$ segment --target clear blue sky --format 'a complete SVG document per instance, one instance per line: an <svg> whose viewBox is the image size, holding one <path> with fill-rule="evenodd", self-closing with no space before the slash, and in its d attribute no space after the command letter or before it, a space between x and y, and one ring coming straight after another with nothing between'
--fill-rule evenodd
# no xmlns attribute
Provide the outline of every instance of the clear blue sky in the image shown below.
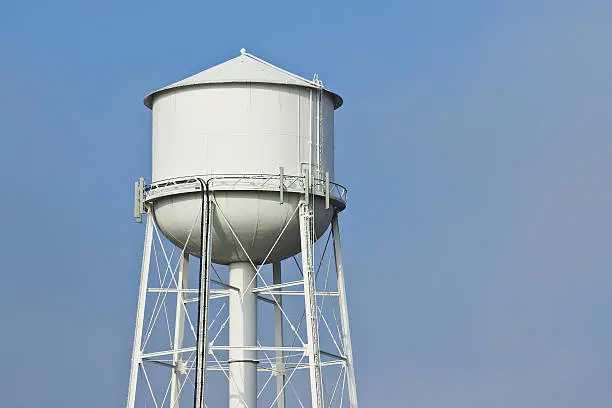
<svg viewBox="0 0 612 408"><path fill-rule="evenodd" d="M2 407L121 407L125 402L144 226L132 219L133 180L150 174L150 112L140 101L147 92L237 55L241 47L286 69L310 77L315 72L346 100L336 117L336 176L350 191L349 209L342 215L345 257L360 400L363 407L563 408L612 406L612 250L612 56L612 4L608 1L511 1L315 2L223 2L29 1L3 0L0 9L0 215L0 346L3 351L0 390Z"/></svg>

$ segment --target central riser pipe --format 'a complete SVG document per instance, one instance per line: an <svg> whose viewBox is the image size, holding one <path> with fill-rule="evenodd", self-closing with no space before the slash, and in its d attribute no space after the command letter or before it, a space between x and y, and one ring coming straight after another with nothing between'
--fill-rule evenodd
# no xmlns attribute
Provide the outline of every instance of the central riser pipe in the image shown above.
<svg viewBox="0 0 612 408"><path fill-rule="evenodd" d="M250 262L238 262L230 264L229 275L229 284L240 291L232 290L229 299L230 322L229 327L229 371L230 375L229 386L229 408L257 408L257 352L236 349L232 347L257 346L257 297L253 290L256 286L255 271Z"/></svg>

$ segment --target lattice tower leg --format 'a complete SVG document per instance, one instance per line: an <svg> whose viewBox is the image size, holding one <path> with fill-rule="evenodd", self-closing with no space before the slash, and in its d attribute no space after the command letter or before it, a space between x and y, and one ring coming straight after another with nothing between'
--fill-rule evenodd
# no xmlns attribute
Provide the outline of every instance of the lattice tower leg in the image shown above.
<svg viewBox="0 0 612 408"><path fill-rule="evenodd" d="M184 252L180 262L177 279L177 290L173 348L175 350L179 350L183 348L183 344L185 328L185 305L186 293L180 291L187 289L189 254ZM172 371L170 404L171 408L180 408L181 374L185 374L184 362L181 353L175 352L173 356L173 363L174 367Z"/></svg>
<svg viewBox="0 0 612 408"><path fill-rule="evenodd" d="M315 282L313 249L314 239L314 234L312 226L313 211L311 202L302 201L300 204L300 225L302 257L302 267L304 282L305 316L306 326L308 338L307 351L310 376L310 386L311 392L312 408L324 408L321 370L320 351L316 300L315 295Z"/></svg>
<svg viewBox="0 0 612 408"><path fill-rule="evenodd" d="M341 249L340 240L340 235L338 219L338 215L334 214L332 221L332 227L334 254L336 265L337 283L339 294L339 301L341 317L342 336L342 340L344 348L344 355L346 359L346 370L348 389L350 408L358 408L355 376L349 322L347 300Z"/></svg>
<svg viewBox="0 0 612 408"><path fill-rule="evenodd" d="M154 221L151 213L147 211L144 247L142 261L141 274L139 292L135 330L129 382L127 408L134 408L136 399L137 384L139 371L141 363L143 324L144 326L145 308L149 271L153 238Z"/></svg>
<svg viewBox="0 0 612 408"><path fill-rule="evenodd" d="M284 358L282 349L281 350L276 351L275 370L276 368L276 378L277 394L278 398L276 404L277 408L285 408L285 379L286 381ZM283 317L281 307L282 309L282 295L273 295L277 303L274 306L274 325L275 347L283 347ZM273 284L282 284L281 261L273 263ZM280 287L279 291L283 291Z"/></svg>

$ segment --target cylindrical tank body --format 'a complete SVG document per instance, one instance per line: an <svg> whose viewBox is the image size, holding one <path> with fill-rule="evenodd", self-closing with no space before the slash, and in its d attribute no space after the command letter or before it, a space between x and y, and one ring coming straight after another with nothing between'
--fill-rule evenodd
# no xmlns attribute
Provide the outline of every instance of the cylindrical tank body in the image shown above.
<svg viewBox="0 0 612 408"><path fill-rule="evenodd" d="M153 111L153 147L152 174L153 182L196 176L206 180L219 176L276 175L282 166L285 176L300 176L310 172L315 178L324 179L327 172L332 182L334 173L334 111L342 102L340 97L309 82L247 55L241 56L149 95L144 101ZM255 262L273 262L298 253L300 248L298 215L296 211L301 195L287 191L281 204L278 193L245 187L236 190L212 191L216 205L212 220L212 262L227 264L251 259ZM199 256L200 228L197 220L201 206L201 193L194 192L161 197L152 202L154 216L162 232L177 245L186 245L190 253ZM315 234L320 236L329 226L333 209L325 209L323 197L315 196ZM280 241L273 245L289 221Z"/></svg>
<svg viewBox="0 0 612 408"><path fill-rule="evenodd" d="M317 106L319 93L316 89L280 84L262 84L224 83L172 89L157 96L153 103L153 156L152 181L195 175L261 174L277 174L282 166L286 175L301 175L302 169L312 164L313 174L329 172L333 181L334 157L334 105L332 95L323 92L322 103L322 125L321 140L317 147Z"/></svg>

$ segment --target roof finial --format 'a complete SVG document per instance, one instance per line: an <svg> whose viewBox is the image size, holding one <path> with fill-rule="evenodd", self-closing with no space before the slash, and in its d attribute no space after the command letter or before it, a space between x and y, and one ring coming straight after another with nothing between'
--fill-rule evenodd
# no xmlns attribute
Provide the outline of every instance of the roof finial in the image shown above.
<svg viewBox="0 0 612 408"><path fill-rule="evenodd" d="M240 51L241 55L245 55L246 54L246 50L245 48L241 48Z"/></svg>

